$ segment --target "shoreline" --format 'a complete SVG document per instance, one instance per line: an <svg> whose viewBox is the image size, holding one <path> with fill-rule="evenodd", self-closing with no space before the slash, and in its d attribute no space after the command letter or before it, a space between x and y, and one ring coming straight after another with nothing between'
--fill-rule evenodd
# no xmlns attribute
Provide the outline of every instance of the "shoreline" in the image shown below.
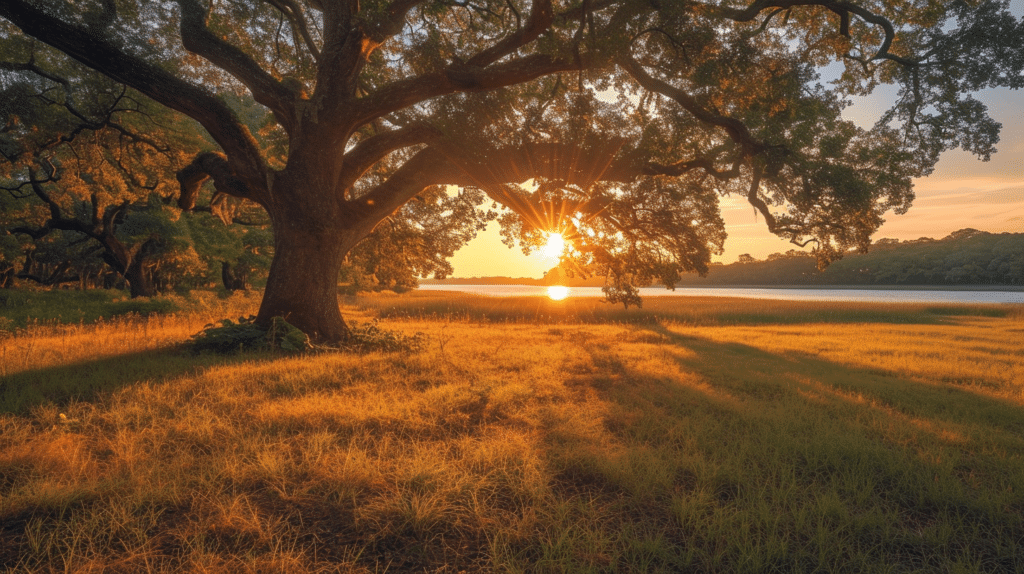
<svg viewBox="0 0 1024 574"><path fill-rule="evenodd" d="M674 290L711 289L719 290L739 289L818 290L825 291L830 290L845 291L854 290L877 291L955 291L1002 292L1024 292L1024 285L870 285L778 285L738 284L736 285L710 285L706 286L684 285L677 286ZM527 283L499 283L475 282L468 278L465 282L432 281L428 282L421 281L420 286L445 287L468 286L480 287L484 286L505 287L545 287L550 286ZM595 287L586 285L582 286L567 285L571 287ZM660 285L652 285L647 288L660 288Z"/></svg>

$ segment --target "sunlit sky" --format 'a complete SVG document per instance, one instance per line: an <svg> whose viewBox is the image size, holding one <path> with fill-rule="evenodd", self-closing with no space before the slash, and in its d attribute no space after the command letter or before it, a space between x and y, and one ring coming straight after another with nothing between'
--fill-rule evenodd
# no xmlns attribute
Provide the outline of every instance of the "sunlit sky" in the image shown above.
<svg viewBox="0 0 1024 574"><path fill-rule="evenodd" d="M1003 124L997 153L986 163L961 150L945 152L931 175L915 182L916 199L909 212L903 215L887 214L885 223L874 237L907 240L923 237L942 238L959 229L972 228L990 232L1024 232L1024 92L1000 89L982 91L976 96L987 105L993 118ZM510 276L539 278L558 263L556 257L537 252L525 257L519 248L510 249L501 242L497 224L493 224L453 256L454 277ZM756 215L753 208L741 197L724 198L721 205L728 235L723 255L714 259L726 263L734 262L740 254L749 254L761 260L770 253L783 252L797 247L767 232L763 218ZM868 98L859 98L844 114L864 128L870 127L891 101L894 92L881 90ZM1024 0L1016 0L1013 4L1015 14L1021 15Z"/></svg>

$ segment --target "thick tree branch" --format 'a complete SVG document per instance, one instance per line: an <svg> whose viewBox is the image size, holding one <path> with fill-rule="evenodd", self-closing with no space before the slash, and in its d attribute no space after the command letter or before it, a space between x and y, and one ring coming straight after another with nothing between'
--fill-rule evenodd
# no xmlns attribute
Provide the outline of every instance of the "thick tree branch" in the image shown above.
<svg viewBox="0 0 1024 574"><path fill-rule="evenodd" d="M368 169L392 152L415 145L425 143L436 134L435 130L423 125L414 125L378 134L361 141L351 150L345 154L343 166L339 178L339 188L348 189Z"/></svg>
<svg viewBox="0 0 1024 574"><path fill-rule="evenodd" d="M212 177L217 194L218 193L240 198L248 198L247 190L244 183L234 174L228 161L223 155L213 152L205 152L197 155L189 165L178 171L177 176L180 186L180 193L178 205L182 210L189 210L195 207L195 203L200 189L203 183Z"/></svg>
<svg viewBox="0 0 1024 574"><path fill-rule="evenodd" d="M617 63L646 90L659 93L673 100L697 119L706 124L720 127L738 144L742 147L744 156L753 156L765 150L767 146L753 137L746 125L739 120L717 114L707 110L691 95L667 83L648 74L640 64L628 54L617 59Z"/></svg>
<svg viewBox="0 0 1024 574"><path fill-rule="evenodd" d="M512 53L536 39L549 28L554 19L551 0L533 0L532 8L525 27L520 28L496 44L472 57L466 64L469 66L485 67Z"/></svg>
<svg viewBox="0 0 1024 574"><path fill-rule="evenodd" d="M16 226L8 229L11 234L19 234L26 235L35 240L41 239L50 233L52 229L44 226L42 227Z"/></svg>
<svg viewBox="0 0 1024 574"><path fill-rule="evenodd" d="M54 230L73 231L99 241L106 251L116 254L124 251L124 246L114 237L114 222L119 214L128 208L127 200L115 207L101 210L96 193L92 197L92 222L84 222L74 217L65 217L59 204L50 197L41 184L52 179L42 180L37 177L34 169L29 169L30 183L35 194L49 208L50 218L40 227L19 226L11 229L11 233L18 233L28 235L34 239L40 239ZM115 266L115 270L121 273L125 268Z"/></svg>
<svg viewBox="0 0 1024 574"><path fill-rule="evenodd" d="M38 179L34 168L30 167L28 170L29 174L29 183L34 194L47 205L52 220L59 220L63 219L60 206L53 200L43 188L41 184L54 180L52 176L44 180Z"/></svg>
<svg viewBox="0 0 1024 574"><path fill-rule="evenodd" d="M468 186L473 185L473 180L462 170L448 161L445 155L432 148L427 148L417 153L405 163L383 183L379 185L371 192L352 202L353 208L360 216L361 222L372 221L373 225L392 214L418 194L428 187L446 184ZM372 230L372 226L365 233Z"/></svg>
<svg viewBox="0 0 1024 574"><path fill-rule="evenodd" d="M266 72L244 52L213 34L206 26L209 10L197 0L177 0L182 15L180 28L182 41L185 48L203 57L241 81L250 91L256 101L268 107L286 130L290 132L295 128L296 116L295 100L299 96Z"/></svg>
<svg viewBox="0 0 1024 574"><path fill-rule="evenodd" d="M666 165L650 163L643 167L643 175L657 175L680 176L696 169L700 169L719 180L723 181L739 177L743 158L738 156L729 170L718 170L714 155L710 155Z"/></svg>
<svg viewBox="0 0 1024 574"><path fill-rule="evenodd" d="M357 101L353 111L356 120L361 125L375 118L403 109L432 98L453 93L491 90L530 81L537 78L554 73L584 69L589 63L585 61L576 62L570 59L564 59L538 54L499 63L484 67L472 66L459 62L452 63L443 71L395 82Z"/></svg>
<svg viewBox="0 0 1024 574"><path fill-rule="evenodd" d="M755 167L751 184L747 196L748 202L760 212L765 219L769 231L774 233L778 231L776 219L765 202L760 197L760 187L763 174L763 170L759 167Z"/></svg>
<svg viewBox="0 0 1024 574"><path fill-rule="evenodd" d="M258 147L248 130L235 116L231 109L204 88L192 84L141 58L123 51L103 35L63 21L30 0L4 0L0 5L0 14L26 32L113 79L131 87L158 102L199 122L222 148L231 162L233 169L246 184L250 198L263 203L269 201L267 182L268 171Z"/></svg>
<svg viewBox="0 0 1024 574"><path fill-rule="evenodd" d="M426 188L435 185L454 185L479 188L492 199L513 210L531 225L541 228L551 227L553 211L564 215L577 211L595 214L601 211L590 199L568 200L549 204L518 188L519 183L534 177L556 180L562 185L571 185L586 188L598 180L607 181L623 176L629 181L641 175L640 170L616 166L613 160L623 141L613 139L588 149L569 144L537 143L482 152L478 150L468 151L435 139L431 146L417 153L374 191L352 202L353 207L360 216L378 221L390 215Z"/></svg>
<svg viewBox="0 0 1024 574"><path fill-rule="evenodd" d="M763 168L756 164L753 168L753 175L750 187L747 196L748 202L764 217L767 228L772 233L778 235L788 234L792 243L802 247L815 240L813 238L807 241L802 242L798 241L797 236L803 234L803 230L789 226L780 225L777 219L766 203L760 196L760 189L764 174Z"/></svg>

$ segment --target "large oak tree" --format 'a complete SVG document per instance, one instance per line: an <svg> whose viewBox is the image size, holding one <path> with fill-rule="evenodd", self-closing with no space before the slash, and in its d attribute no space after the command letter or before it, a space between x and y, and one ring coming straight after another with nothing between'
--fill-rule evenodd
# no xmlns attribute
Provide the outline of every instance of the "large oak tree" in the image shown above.
<svg viewBox="0 0 1024 574"><path fill-rule="evenodd" d="M254 201L267 210L273 223L275 254L258 320L282 316L320 341L343 341L348 332L337 305L337 276L346 253L409 201L435 186L456 185L483 193L510 210L502 219L506 233L528 244L545 231L560 231L574 243L565 265L609 276L608 298L630 302L636 285L658 278L670 285L681 272L703 272L726 238L717 203L724 194L741 194L759 212L771 232L803 245L811 243L824 264L851 248L866 248L887 210L905 211L913 200L912 179L929 173L941 152L957 145L986 159L994 150L999 128L971 93L990 86L1021 87L1024 58L1022 26L1003 1L654 0L3 0L0 15L26 34L199 123L221 149L202 151L179 174L181 208L191 208L201 183L211 178L218 193ZM275 164L222 95L247 91L271 116L287 162ZM881 82L900 86L894 105L871 130L863 130L841 116L849 96L868 94ZM12 30L4 42L24 39ZM821 70L836 78L823 84Z"/></svg>

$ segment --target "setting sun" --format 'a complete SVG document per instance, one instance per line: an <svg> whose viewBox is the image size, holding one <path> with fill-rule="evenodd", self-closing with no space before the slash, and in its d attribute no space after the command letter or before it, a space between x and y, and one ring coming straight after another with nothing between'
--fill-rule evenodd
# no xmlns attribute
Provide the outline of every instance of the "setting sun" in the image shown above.
<svg viewBox="0 0 1024 574"><path fill-rule="evenodd" d="M544 257L553 258L557 258L562 256L566 247L566 243L563 237L560 233L549 233L547 242L541 249L541 253Z"/></svg>
<svg viewBox="0 0 1024 574"><path fill-rule="evenodd" d="M564 286L549 286L547 292L549 298L553 300L558 301L563 300L567 298L569 294L569 288Z"/></svg>

